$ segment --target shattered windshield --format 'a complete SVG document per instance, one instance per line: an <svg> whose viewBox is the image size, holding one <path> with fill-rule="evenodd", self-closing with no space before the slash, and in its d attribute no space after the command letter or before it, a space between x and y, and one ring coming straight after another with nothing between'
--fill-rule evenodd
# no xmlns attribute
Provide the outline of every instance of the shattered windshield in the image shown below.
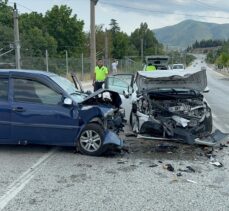
<svg viewBox="0 0 229 211"><path fill-rule="evenodd" d="M87 95L83 93L78 89L74 86L74 84L67 79L63 77L56 75L54 76L52 76L51 79L56 82L59 86L73 98L73 100L77 102L78 103L82 102L87 96Z"/></svg>

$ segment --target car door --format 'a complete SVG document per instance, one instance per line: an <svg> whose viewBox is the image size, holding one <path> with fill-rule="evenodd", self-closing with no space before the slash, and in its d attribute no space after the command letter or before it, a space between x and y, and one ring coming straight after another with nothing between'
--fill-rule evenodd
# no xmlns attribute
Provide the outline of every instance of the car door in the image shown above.
<svg viewBox="0 0 229 211"><path fill-rule="evenodd" d="M129 120L130 114L132 107L132 102L136 95L134 83L134 74L114 74L116 75L108 76L106 79L105 84L105 88L110 90L118 92L122 100L122 105L121 105L125 110L125 117L128 121Z"/></svg>
<svg viewBox="0 0 229 211"><path fill-rule="evenodd" d="M12 135L14 139L23 144L29 143L36 144L61 145L71 146L74 144L75 138L79 130L78 123L78 113L76 107L72 105L67 106L63 105L63 94L53 88L47 83L36 79L23 77L23 78L12 76L13 90L12 115L12 119L13 123L12 128Z"/></svg>
<svg viewBox="0 0 229 211"><path fill-rule="evenodd" d="M11 127L11 123L10 114L11 112L9 98L9 78L6 74L5 76L1 75L0 76L0 143L4 143L6 144L10 143Z"/></svg>

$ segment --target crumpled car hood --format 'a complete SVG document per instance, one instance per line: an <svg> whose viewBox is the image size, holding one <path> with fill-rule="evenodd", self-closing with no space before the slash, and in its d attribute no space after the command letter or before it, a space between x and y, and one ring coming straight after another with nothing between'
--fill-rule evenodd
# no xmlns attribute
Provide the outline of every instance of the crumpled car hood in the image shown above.
<svg viewBox="0 0 229 211"><path fill-rule="evenodd" d="M122 101L118 93L114 91L112 91L108 89L101 89L97 91L86 97L81 103L83 104L87 104L87 102L100 95L101 94L105 93L109 93L110 95L110 97L112 101L112 105L113 105L118 108L119 108L122 103Z"/></svg>
<svg viewBox="0 0 229 211"><path fill-rule="evenodd" d="M154 71L150 72L146 71L138 71L136 79L136 83L138 88L138 91L145 91L153 89L164 88L181 88L197 90L198 91L203 92L207 86L207 81L206 70L201 70L197 71L191 70L157 70L159 71Z"/></svg>

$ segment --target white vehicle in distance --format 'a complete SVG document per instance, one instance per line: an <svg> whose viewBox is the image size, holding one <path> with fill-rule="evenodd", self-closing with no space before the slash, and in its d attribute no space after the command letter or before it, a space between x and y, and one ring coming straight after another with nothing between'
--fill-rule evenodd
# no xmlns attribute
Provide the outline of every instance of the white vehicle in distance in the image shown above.
<svg viewBox="0 0 229 211"><path fill-rule="evenodd" d="M172 70L184 70L185 68L186 67L182 64L173 64L172 66Z"/></svg>
<svg viewBox="0 0 229 211"><path fill-rule="evenodd" d="M156 70L168 70L169 68L168 64L169 62L169 56L161 55L153 55L151 56L146 56L145 59L145 63L146 63L143 69L143 71L145 71L147 66L150 64L154 65L156 68Z"/></svg>

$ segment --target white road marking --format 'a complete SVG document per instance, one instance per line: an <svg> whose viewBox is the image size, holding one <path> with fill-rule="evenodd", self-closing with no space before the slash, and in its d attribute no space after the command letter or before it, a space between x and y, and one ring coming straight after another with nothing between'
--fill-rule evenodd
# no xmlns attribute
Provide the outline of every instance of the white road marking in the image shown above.
<svg viewBox="0 0 229 211"><path fill-rule="evenodd" d="M9 202L22 190L23 190L26 185L32 180L35 175L42 167L51 157L57 150L57 148L54 148L43 156L29 169L25 172L16 180L8 187L5 193L0 199L0 211L4 209Z"/></svg>

